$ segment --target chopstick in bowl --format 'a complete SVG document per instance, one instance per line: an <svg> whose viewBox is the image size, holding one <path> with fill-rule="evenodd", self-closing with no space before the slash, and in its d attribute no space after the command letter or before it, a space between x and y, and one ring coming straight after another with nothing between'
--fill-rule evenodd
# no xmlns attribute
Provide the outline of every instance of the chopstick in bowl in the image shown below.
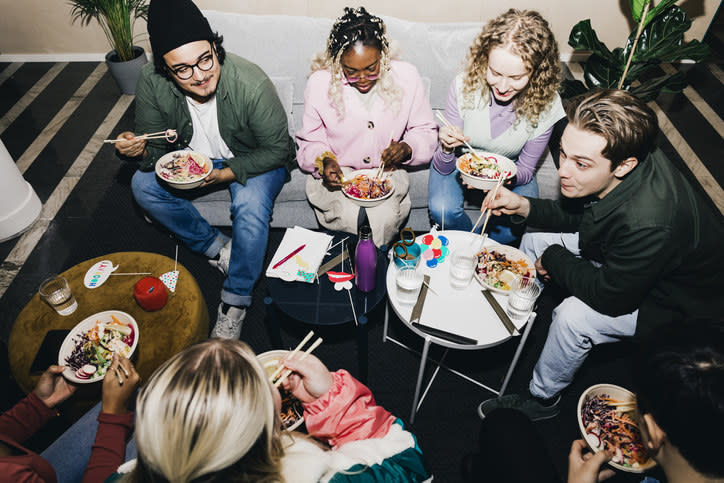
<svg viewBox="0 0 724 483"><path fill-rule="evenodd" d="M310 331L301 342L296 347L289 355L288 359L294 358L300 349L311 339L314 334L314 331ZM270 382L274 383L276 379L281 373L284 369L284 365L279 365L275 371L269 378Z"/></svg>

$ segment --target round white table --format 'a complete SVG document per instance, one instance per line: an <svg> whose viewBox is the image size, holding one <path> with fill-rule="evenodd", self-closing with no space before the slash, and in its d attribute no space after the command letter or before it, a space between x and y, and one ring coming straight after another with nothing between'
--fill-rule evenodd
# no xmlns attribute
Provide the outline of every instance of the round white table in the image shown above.
<svg viewBox="0 0 724 483"><path fill-rule="evenodd" d="M511 335L483 293L486 289L474 278L465 289L457 290L450 286L449 263L447 259L433 268L427 266L425 260L421 259L419 269L430 277L429 286L419 320L411 320L413 306L399 303L395 276L398 269L394 263L389 264L386 278L388 301L383 330L383 342L390 341L417 354L413 349L388 335L389 313L390 307L404 324L424 341L411 413L410 422L414 423L415 416L441 367L471 382L492 392L500 397L505 391L536 316L534 311L525 322L512 321L518 329ZM520 335L520 340L502 385L498 391L462 373L444 365L444 359L450 349L461 350L479 350L495 346ZM449 251L464 250L476 253L484 246L490 249L498 243L488 239L481 246L481 237L467 232L447 231L430 232L435 236L447 237ZM420 394L431 343L447 348L439 362L433 361L437 366L420 398ZM412 322L470 339L471 343L455 342L442 336L436 336L419 329ZM505 307L508 295L502 293L492 293L500 306ZM418 242L424 234L417 237Z"/></svg>

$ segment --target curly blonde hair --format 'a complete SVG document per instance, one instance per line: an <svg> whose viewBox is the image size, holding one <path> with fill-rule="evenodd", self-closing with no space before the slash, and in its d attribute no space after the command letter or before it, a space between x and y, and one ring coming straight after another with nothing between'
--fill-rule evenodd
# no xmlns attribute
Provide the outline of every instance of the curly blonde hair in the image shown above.
<svg viewBox="0 0 724 483"><path fill-rule="evenodd" d="M532 125L537 125L539 117L546 109L554 98L560 84L560 63L558 46L547 21L537 11L510 9L487 24L471 46L464 64L463 79L463 100L465 106L475 106L480 99L477 94L481 95L484 101L490 94L486 76L490 51L497 47L506 48L522 59L531 76L525 89L518 94L516 101L516 117L527 118Z"/></svg>
<svg viewBox="0 0 724 483"><path fill-rule="evenodd" d="M399 111L401 104L402 90L394 81L390 73L391 59L396 57L392 51L384 22L379 17L369 14L364 7L352 8L346 7L344 15L336 20L331 30L327 43L326 50L316 54L312 59L311 68L311 73L321 70L328 70L332 76L328 91L328 96L340 119L344 117L344 104L342 94L344 74L341 65L341 57L350 48L358 44L375 48L380 51L380 74L376 84L378 93L385 103L396 115Z"/></svg>

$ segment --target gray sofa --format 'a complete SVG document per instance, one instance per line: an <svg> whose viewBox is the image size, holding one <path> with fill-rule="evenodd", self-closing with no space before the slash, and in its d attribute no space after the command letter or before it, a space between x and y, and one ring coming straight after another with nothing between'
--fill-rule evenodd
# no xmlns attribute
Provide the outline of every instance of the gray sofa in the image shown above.
<svg viewBox="0 0 724 483"><path fill-rule="evenodd" d="M290 136L301 125L304 91L312 55L324 48L333 19L272 15L264 16L229 13L208 10L204 11L213 29L223 35L225 49L257 63L270 77L275 85L288 116ZM436 110L444 109L449 84L459 70L470 44L483 25L477 23L432 24L406 21L385 16L389 36L400 51L402 59L409 61L417 67L427 86L431 106ZM278 227L302 226L308 228L318 228L313 210L307 201L304 188L307 174L296 169L276 200L271 226ZM427 209L428 168L410 173L412 208L407 225L418 231L426 231L431 227ZM196 198L194 205L214 226L231 225L229 214L230 197L225 189ZM556 198L559 192L558 176L549 153L540 165L537 175L541 198ZM479 205L470 204L465 207L474 220L479 212Z"/></svg>

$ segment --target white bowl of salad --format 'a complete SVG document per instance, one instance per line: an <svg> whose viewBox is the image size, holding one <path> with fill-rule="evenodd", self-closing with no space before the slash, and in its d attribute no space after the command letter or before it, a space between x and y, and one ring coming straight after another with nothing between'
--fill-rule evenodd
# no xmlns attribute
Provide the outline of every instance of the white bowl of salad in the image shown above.
<svg viewBox="0 0 724 483"><path fill-rule="evenodd" d="M103 380L112 360L113 353L117 353L122 357L130 358L137 346L139 338L138 324L132 316L127 313L116 310L108 310L88 317L76 325L69 333L61 346L58 357L58 364L66 366L63 376L74 383L85 384Z"/></svg>
<svg viewBox="0 0 724 483"><path fill-rule="evenodd" d="M198 152L188 150L172 151L164 155L156 162L155 169L157 176L175 189L179 189L186 190L195 188L201 185L205 179L213 169L213 165L210 159L205 155Z"/></svg>
<svg viewBox="0 0 724 483"><path fill-rule="evenodd" d="M345 196L360 206L367 207L373 207L379 205L393 194L394 188L390 178L387 177L387 173L383 173L380 178L376 178L377 169L362 169L354 171L344 178L349 182L343 186L342 190Z"/></svg>
<svg viewBox="0 0 724 483"><path fill-rule="evenodd" d="M470 187L482 190L489 190L494 189L501 177L505 180L510 179L517 174L517 168L515 163L507 157L493 153L477 151L478 157L471 153L467 153L457 159L456 166L464 182Z"/></svg>
<svg viewBox="0 0 724 483"><path fill-rule="evenodd" d="M584 391L579 399L577 407L578 423L581 434L594 453L608 448L614 453L609 465L623 471L635 473L641 473L655 466L656 462L647 453L638 427L639 421L639 416L636 410L636 399L633 393L622 387L612 384L597 384Z"/></svg>

